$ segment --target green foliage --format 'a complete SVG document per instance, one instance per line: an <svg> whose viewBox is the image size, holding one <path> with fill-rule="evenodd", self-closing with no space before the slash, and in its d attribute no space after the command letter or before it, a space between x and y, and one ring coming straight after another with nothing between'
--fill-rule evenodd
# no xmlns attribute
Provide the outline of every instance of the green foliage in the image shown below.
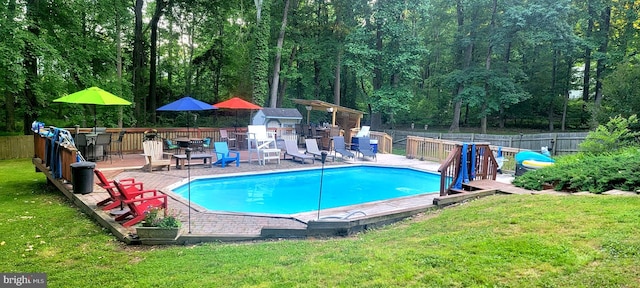
<svg viewBox="0 0 640 288"><path fill-rule="evenodd" d="M513 181L513 185L533 190L542 190L545 185L552 185L556 191L587 191L595 193L599 193L614 189L626 191L635 191L640 189L640 174L636 172L640 170L640 149L633 147L611 152L606 152L597 154L581 153L559 157L555 165L527 172Z"/></svg>
<svg viewBox="0 0 640 288"><path fill-rule="evenodd" d="M464 105L464 121L475 126L479 119L487 116L489 126L498 126L498 118L525 125L559 120L567 90L575 89L572 68L584 62L584 47L593 48L592 63L604 56L608 67L616 67L605 72L603 107L598 110L597 120L620 114L626 117L640 110L637 97L638 64L636 21L639 9L630 9L625 1L588 2L596 9L590 12L587 3L572 1L497 1L494 14L493 1L395 0L381 1L294 1L291 5L282 56L281 106L293 106L292 97L333 102L336 66L341 64L341 105L365 111L369 104L387 120L403 126L412 123L447 123L453 118L452 106L460 99ZM139 40L134 35L134 10L122 0L86 1L11 1L0 6L0 68L8 77L0 77L0 105L7 108L0 124L8 130L32 116L55 126L91 125L86 116L94 113L89 106L50 104L53 99L94 85L133 101L134 105L120 109L97 109L98 125L112 127L122 121L125 126L142 126L155 122L151 117L158 106L187 95L212 103L236 96L251 98L261 106L266 103L277 34L281 23L284 1L264 1L261 23L256 23L256 6L240 1L170 1L172 5L160 19L158 50L157 99L149 99L149 28ZM599 28L604 6L612 7L610 40L606 56L595 52L606 34L585 32L590 16ZM585 117L568 117L567 128L584 128L590 102L572 111ZM155 2L151 1L142 12L143 26L148 26ZM27 54L38 58L37 69L28 70L23 62ZM117 42L122 44L122 76L117 74ZM133 63L133 45L142 48L140 66ZM134 94L133 75L139 78ZM28 27L38 27L38 34L31 33Z"/></svg>
<svg viewBox="0 0 640 288"><path fill-rule="evenodd" d="M262 7L261 19L254 28L253 39L254 48L252 62L252 72L253 90L252 95L254 103L260 106L264 106L268 99L268 78L269 50L270 12L271 0L263 0Z"/></svg>
<svg viewBox="0 0 640 288"><path fill-rule="evenodd" d="M154 208L146 212L143 224L144 227L148 227L171 228L177 228L181 227L181 223L174 215L170 215L164 216L164 209Z"/></svg>
<svg viewBox="0 0 640 288"><path fill-rule="evenodd" d="M604 109L600 109L604 117L611 117L618 114L627 117L640 111L640 85L637 84L640 83L640 55L637 54L626 61L619 64L604 80L604 95L606 95L603 99Z"/></svg>
<svg viewBox="0 0 640 288"><path fill-rule="evenodd" d="M612 118L605 124L598 126L595 131L591 131L583 142L579 146L581 151L589 153L603 153L609 151L614 151L624 147L638 144L638 137L640 136L640 132L631 130L630 127L638 123L637 115L634 114L626 118L619 116Z"/></svg>

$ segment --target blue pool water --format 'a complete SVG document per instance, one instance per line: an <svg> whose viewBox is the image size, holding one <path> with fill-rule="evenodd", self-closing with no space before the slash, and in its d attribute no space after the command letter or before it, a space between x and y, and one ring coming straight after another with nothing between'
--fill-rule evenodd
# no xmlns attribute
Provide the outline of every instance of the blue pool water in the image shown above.
<svg viewBox="0 0 640 288"><path fill-rule="evenodd" d="M283 172L263 174L200 179L191 182L191 202L209 210L251 213L290 214L317 210L320 187L321 169L313 170ZM439 192L439 175L405 168L359 166L354 167L325 168L322 184L322 194L321 209L352 205L375 201L422 194ZM172 190L184 198L188 199L188 185L186 184Z"/></svg>

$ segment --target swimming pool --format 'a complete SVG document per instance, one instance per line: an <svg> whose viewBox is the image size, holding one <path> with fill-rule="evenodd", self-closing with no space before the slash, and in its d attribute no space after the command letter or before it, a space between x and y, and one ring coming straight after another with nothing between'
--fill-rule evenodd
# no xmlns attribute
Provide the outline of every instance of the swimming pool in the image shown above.
<svg viewBox="0 0 640 288"><path fill-rule="evenodd" d="M208 210L247 213L292 214L317 210L320 187L321 169L293 171L199 179L191 181L191 202ZM325 168L322 184L322 194L321 209L333 208L401 197L439 192L439 175L407 168L378 167L370 166L356 166L354 167L337 167ZM185 184L174 189L172 191L187 200L189 185Z"/></svg>

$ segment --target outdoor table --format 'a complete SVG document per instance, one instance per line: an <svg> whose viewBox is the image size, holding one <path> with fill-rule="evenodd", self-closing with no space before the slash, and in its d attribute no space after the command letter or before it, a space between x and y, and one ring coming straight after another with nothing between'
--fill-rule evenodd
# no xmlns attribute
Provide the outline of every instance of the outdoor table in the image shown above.
<svg viewBox="0 0 640 288"><path fill-rule="evenodd" d="M262 165L266 165L266 161L269 160L277 160L277 164L280 164L281 154L281 150L278 148L269 148L267 149L261 149L261 155L259 155L259 164Z"/></svg>
<svg viewBox="0 0 640 288"><path fill-rule="evenodd" d="M213 154L191 154L191 160L203 159L203 164L206 166L211 167L212 165ZM183 154L175 154L171 157L176 159L176 167L177 169L181 169L185 166L185 162L187 158L187 155Z"/></svg>
<svg viewBox="0 0 640 288"><path fill-rule="evenodd" d="M189 147L195 149L202 149L202 145L204 140L201 138L195 138L179 137L173 140L182 148L186 148Z"/></svg>
<svg viewBox="0 0 640 288"><path fill-rule="evenodd" d="M246 142L247 136L247 132L229 132L236 138L236 142L237 150L246 150L247 148L247 140Z"/></svg>
<svg viewBox="0 0 640 288"><path fill-rule="evenodd" d="M316 127L315 130L316 130L316 134L314 134L319 136L318 140L320 147L325 150L329 150L330 146L330 128Z"/></svg>

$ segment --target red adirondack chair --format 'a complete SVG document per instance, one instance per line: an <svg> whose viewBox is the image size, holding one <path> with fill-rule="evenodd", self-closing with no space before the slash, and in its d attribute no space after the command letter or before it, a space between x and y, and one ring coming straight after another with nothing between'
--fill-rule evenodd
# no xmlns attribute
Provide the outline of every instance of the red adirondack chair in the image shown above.
<svg viewBox="0 0 640 288"><path fill-rule="evenodd" d="M122 224L125 228L131 226L143 220L146 212L153 208L163 208L166 217L167 203L167 195L161 193L154 189L150 190L132 191L132 189L127 189L127 186L117 181L113 181L121 196L121 201L129 207L129 211L115 218L116 221L121 221L126 219L130 216L133 217ZM151 195L144 195L149 194Z"/></svg>
<svg viewBox="0 0 640 288"><path fill-rule="evenodd" d="M109 193L109 197L97 203L97 206L101 206L106 205L106 206L101 209L105 210L105 211L113 209L119 206L122 208L122 205L120 193L118 192L113 180L109 181L101 171L96 169L94 172L99 181L97 185L104 189ZM136 183L133 178L119 179L118 181L129 190L134 191L139 191L143 190L143 183ZM107 205L108 202L112 202L111 203Z"/></svg>

